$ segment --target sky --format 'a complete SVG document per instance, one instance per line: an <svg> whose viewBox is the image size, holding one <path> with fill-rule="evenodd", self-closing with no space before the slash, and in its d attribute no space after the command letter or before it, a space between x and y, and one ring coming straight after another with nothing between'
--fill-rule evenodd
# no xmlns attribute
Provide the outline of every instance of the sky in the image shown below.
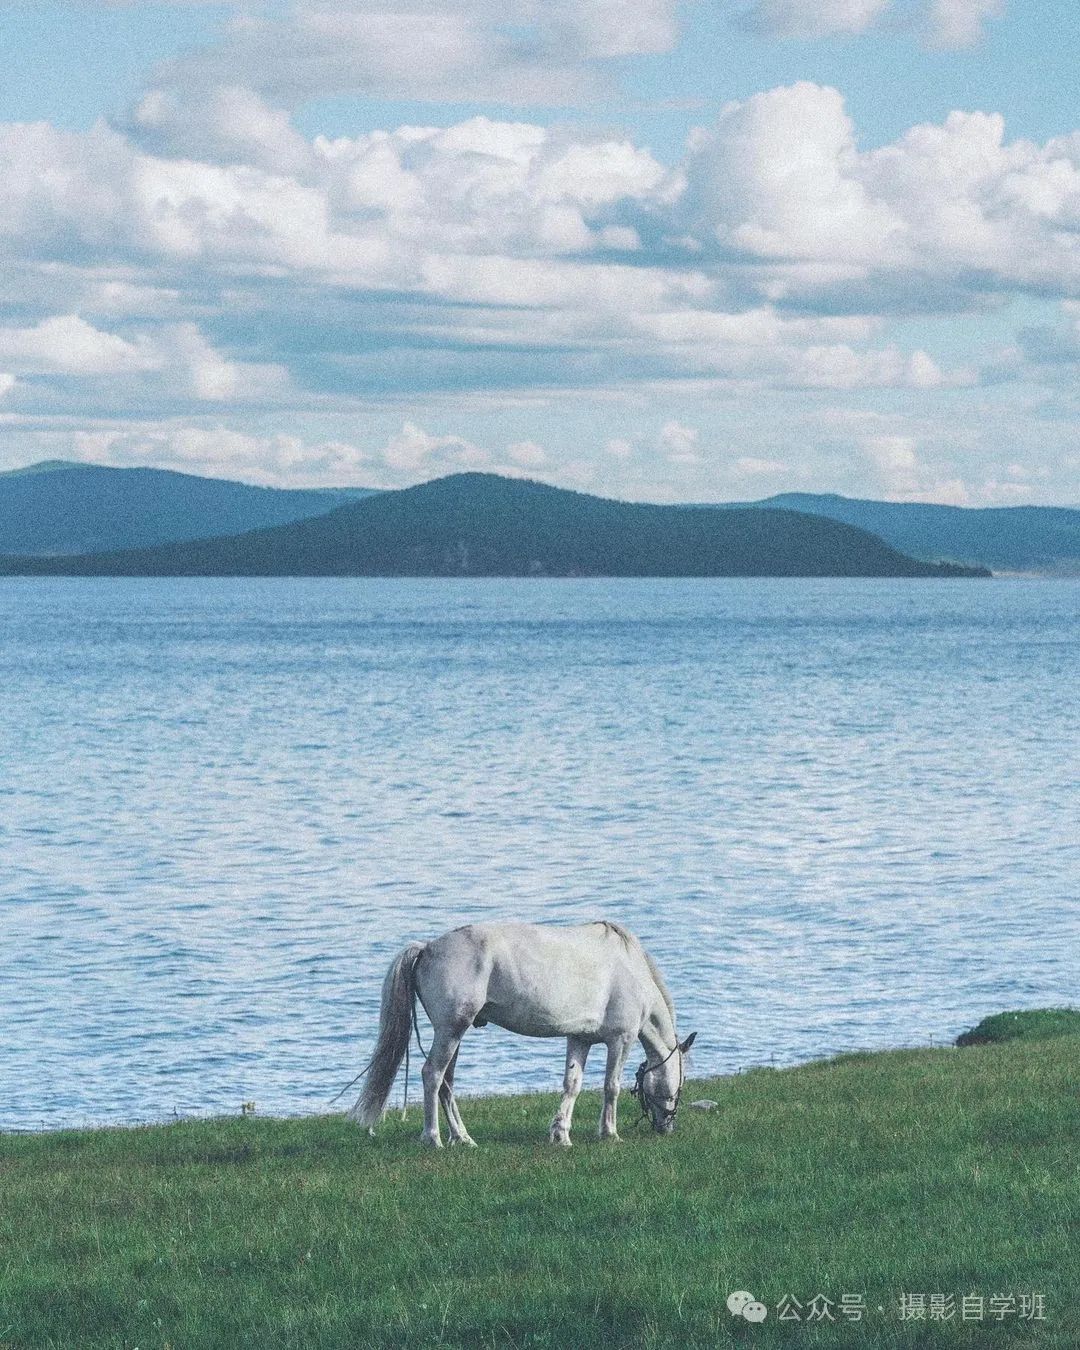
<svg viewBox="0 0 1080 1350"><path fill-rule="evenodd" d="M1073 0L426 0L251 0L247 3L0 0L6 72L0 91L0 471L51 458L161 467L283 486L402 486L461 469L487 469L633 500L747 501L790 490L972 505L1080 504L1080 108L1073 92L1080 59L1080 9Z"/></svg>

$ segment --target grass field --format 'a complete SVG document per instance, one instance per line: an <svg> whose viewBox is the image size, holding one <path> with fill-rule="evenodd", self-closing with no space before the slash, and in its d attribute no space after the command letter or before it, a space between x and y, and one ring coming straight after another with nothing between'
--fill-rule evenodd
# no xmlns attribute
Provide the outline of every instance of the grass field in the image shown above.
<svg viewBox="0 0 1080 1350"><path fill-rule="evenodd" d="M602 1145L594 1136L597 1098L582 1095L572 1151L544 1143L556 1095L470 1101L462 1105L479 1150L422 1151L417 1107L404 1124L393 1112L374 1141L339 1117L287 1121L241 1118L136 1129L0 1137L0 1346L204 1350L244 1347L513 1346L979 1346L1074 1350L1080 1346L1080 1035L1028 1039L1009 1024L1013 1039L967 1048L851 1055L786 1071L765 1070L689 1085L686 1100L708 1095L720 1103L711 1113L685 1110L672 1138L632 1129L634 1102L623 1096L623 1143ZM769 1310L761 1325L730 1314L725 1302L734 1289L749 1291ZM901 1318L902 1296L924 1296L927 1319ZM955 1297L952 1319L930 1318L932 1294ZM801 1321L778 1321L778 1305L788 1296L803 1304ZM831 1320L806 1320L816 1294L832 1299ZM962 1320L962 1295L983 1298L983 1316ZM860 1296L865 1310L857 1322L842 1310L843 1296Z"/></svg>

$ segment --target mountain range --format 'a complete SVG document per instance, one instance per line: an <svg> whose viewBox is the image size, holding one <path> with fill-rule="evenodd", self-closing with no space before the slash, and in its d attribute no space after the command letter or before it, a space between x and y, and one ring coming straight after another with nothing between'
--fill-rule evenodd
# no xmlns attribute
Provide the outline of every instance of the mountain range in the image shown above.
<svg viewBox="0 0 1080 1350"><path fill-rule="evenodd" d="M830 494L787 493L746 504L766 509L792 510L826 517L866 529L903 553L922 559L942 559L1009 572L1080 575L1080 509L1034 506L971 508L926 503L873 501Z"/></svg>
<svg viewBox="0 0 1080 1350"><path fill-rule="evenodd" d="M321 515L224 536L65 556L0 556L0 572L26 575L117 575L554 576L875 576L920 577L987 575L984 571L912 559L860 528L812 514L781 509L662 506L615 501L525 480L481 473L461 473L406 489L372 494L336 506Z"/></svg>
<svg viewBox="0 0 1080 1350"><path fill-rule="evenodd" d="M122 468L55 460L0 474L0 555L8 555L3 571L19 569L14 555L30 558L109 554L243 534L325 516L343 506L377 495L371 488L277 489L152 468ZM897 552L924 562L949 562L1007 572L1080 576L1080 509L1034 506L967 508L926 503L865 500L830 494L787 493L759 500L693 508L793 512L838 522L869 532Z"/></svg>
<svg viewBox="0 0 1080 1350"><path fill-rule="evenodd" d="M153 468L118 468L53 459L0 475L0 554L69 555L142 547L241 532L323 514L345 502L367 494L367 489L289 490L262 487Z"/></svg>

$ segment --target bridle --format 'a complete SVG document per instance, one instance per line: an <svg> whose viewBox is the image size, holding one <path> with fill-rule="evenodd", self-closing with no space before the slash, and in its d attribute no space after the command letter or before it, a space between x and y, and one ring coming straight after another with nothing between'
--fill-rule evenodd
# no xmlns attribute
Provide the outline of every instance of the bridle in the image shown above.
<svg viewBox="0 0 1080 1350"><path fill-rule="evenodd" d="M685 1077L680 1043L676 1039L676 1045L665 1057L654 1065L650 1065L647 1059L640 1064L636 1071L634 1084L629 1093L638 1103L641 1109L641 1116L636 1123L641 1124L641 1119L648 1119L652 1111L663 1125L673 1124L679 1108ZM671 1107L661 1105L659 1099L645 1089L645 1078L648 1073L662 1068L676 1053L680 1052L680 1082Z"/></svg>

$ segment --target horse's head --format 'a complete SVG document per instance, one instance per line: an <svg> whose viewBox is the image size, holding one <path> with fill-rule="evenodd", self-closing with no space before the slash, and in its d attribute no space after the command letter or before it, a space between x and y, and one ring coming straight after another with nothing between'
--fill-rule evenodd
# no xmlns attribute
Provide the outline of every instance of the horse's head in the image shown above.
<svg viewBox="0 0 1080 1350"><path fill-rule="evenodd" d="M685 1078L683 1060L697 1036L694 1031L665 1057L651 1067L646 1059L637 1070L632 1094L638 1101L644 1115L648 1116L655 1131L666 1135L673 1131L683 1085Z"/></svg>

